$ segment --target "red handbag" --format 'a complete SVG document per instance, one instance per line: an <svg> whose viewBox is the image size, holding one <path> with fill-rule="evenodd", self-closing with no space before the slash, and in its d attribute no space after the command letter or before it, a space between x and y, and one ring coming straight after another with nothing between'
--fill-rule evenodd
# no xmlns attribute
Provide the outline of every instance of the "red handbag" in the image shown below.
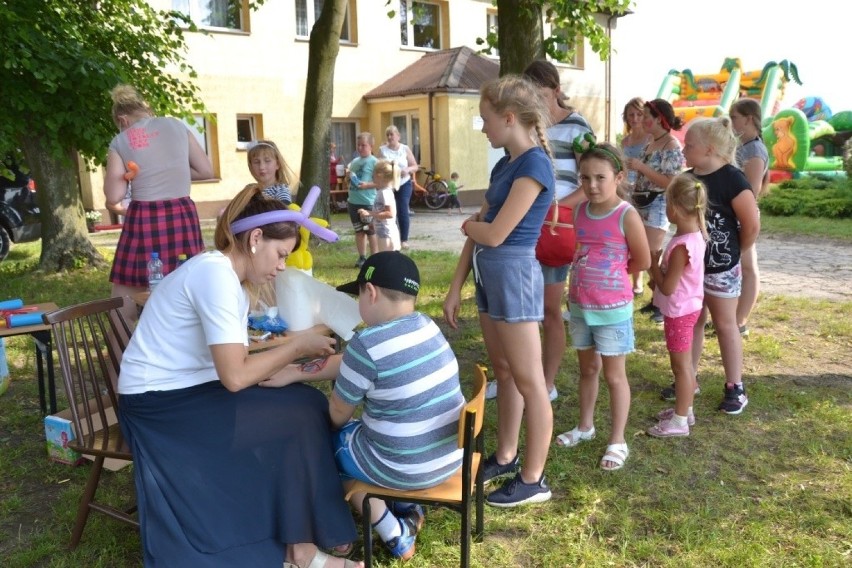
<svg viewBox="0 0 852 568"><path fill-rule="evenodd" d="M575 232L573 224L573 211L570 207L553 203L549 209L541 229L541 233L536 246L536 257L540 263L548 266L557 267L569 264L573 261L575 246Z"/></svg>

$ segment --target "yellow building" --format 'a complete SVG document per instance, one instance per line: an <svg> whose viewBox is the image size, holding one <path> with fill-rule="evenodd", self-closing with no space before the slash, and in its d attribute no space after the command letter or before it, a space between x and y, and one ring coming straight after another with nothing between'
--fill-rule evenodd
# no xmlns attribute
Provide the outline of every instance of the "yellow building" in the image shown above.
<svg viewBox="0 0 852 568"><path fill-rule="evenodd" d="M383 0L349 0L335 72L332 137L337 144L339 155L348 160L354 152L356 133L365 130L372 131L379 145L389 124L398 125L404 142L417 152L420 163L446 175L457 170L465 181L465 191L485 188L496 156L479 130L477 85L470 82L414 92L394 93L387 81L425 58L439 59L451 69L499 67L498 57L478 55L476 41L497 26L497 12L490 0L392 0L388 7ZM199 140L210 156L216 173L215 180L194 183L192 193L202 217L211 217L251 179L246 162L246 150L250 141L264 138L276 141L290 167L298 174L302 150L302 126L310 31L323 0L269 0L256 11L227 9L229 0L148 0L154 8L174 9L188 14L207 34L189 33L187 61L196 71L202 100L216 121L207 121ZM570 102L589 120L596 132L603 135L606 122L607 67L585 44L570 65L558 64ZM104 209L101 174L81 174L84 204L87 208ZM602 25L615 20L600 16Z"/></svg>

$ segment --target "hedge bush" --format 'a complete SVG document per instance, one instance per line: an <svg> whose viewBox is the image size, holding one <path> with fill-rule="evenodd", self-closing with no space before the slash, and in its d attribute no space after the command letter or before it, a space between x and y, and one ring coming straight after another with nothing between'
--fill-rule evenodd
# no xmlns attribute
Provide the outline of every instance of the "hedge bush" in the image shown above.
<svg viewBox="0 0 852 568"><path fill-rule="evenodd" d="M852 218L852 182L846 178L832 178L815 176L798 179L783 181L772 189L770 193L760 199L760 208L762 213L770 215L785 216L799 215L810 217L841 218Z"/></svg>

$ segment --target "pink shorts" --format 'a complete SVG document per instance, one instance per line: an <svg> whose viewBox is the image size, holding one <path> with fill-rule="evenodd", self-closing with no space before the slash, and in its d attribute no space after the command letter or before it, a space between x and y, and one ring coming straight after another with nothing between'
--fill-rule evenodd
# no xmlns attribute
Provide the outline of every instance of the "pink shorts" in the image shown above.
<svg viewBox="0 0 852 568"><path fill-rule="evenodd" d="M664 330L666 341L666 345L669 352L676 353L682 353L691 350L693 338L693 329L701 313L701 309L692 313L672 318L667 316L664 317Z"/></svg>

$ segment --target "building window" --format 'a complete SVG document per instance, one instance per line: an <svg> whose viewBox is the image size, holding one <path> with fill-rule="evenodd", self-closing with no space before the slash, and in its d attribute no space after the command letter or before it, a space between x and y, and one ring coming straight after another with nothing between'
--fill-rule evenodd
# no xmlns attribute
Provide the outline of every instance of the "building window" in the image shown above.
<svg viewBox="0 0 852 568"><path fill-rule="evenodd" d="M401 42L402 46L430 49L441 49L441 6L435 3L415 0L400 0L400 18Z"/></svg>
<svg viewBox="0 0 852 568"><path fill-rule="evenodd" d="M238 114L236 123L237 129L237 148L241 150L247 150L250 144L255 141L263 138L262 127L262 116L258 114Z"/></svg>
<svg viewBox="0 0 852 568"><path fill-rule="evenodd" d="M218 150L218 135L216 125L216 116L212 115L209 121L204 115L198 114L194 114L192 119L183 119L189 130L210 159L213 166L214 174L214 178L220 178Z"/></svg>
<svg viewBox="0 0 852 568"><path fill-rule="evenodd" d="M554 38L558 38L552 45L553 49L561 55L558 61L566 65L578 68L583 68L584 54L583 52L585 43L581 37L574 39L569 38L567 30L557 27L553 27L551 32ZM564 54L574 48L573 56L565 59Z"/></svg>
<svg viewBox="0 0 852 568"><path fill-rule="evenodd" d="M336 144L337 150L337 155L342 161L342 163L349 163L356 155L357 122L353 121L341 121L333 120L331 124L330 139Z"/></svg>
<svg viewBox="0 0 852 568"><path fill-rule="evenodd" d="M248 31L248 16L247 3L240 0L172 0L172 9L188 16L197 27L206 28L221 29L243 31Z"/></svg>
<svg viewBox="0 0 852 568"><path fill-rule="evenodd" d="M321 13L324 2L324 0L295 0L296 22L296 33L297 37L305 39L309 38L313 26ZM348 2L339 41L346 43L353 43L353 35L350 22L350 14L354 11L351 6L352 2Z"/></svg>
<svg viewBox="0 0 852 568"><path fill-rule="evenodd" d="M391 123L396 127L400 134L400 141L411 149L416 161L420 163L421 148L420 139L420 128L419 115L416 113L405 113L403 114L395 114L391 116Z"/></svg>
<svg viewBox="0 0 852 568"><path fill-rule="evenodd" d="M492 56L499 57L499 51L497 47L498 23L498 16L496 11L489 10L486 15L486 37L487 41L486 45L492 44L494 45L487 53Z"/></svg>

